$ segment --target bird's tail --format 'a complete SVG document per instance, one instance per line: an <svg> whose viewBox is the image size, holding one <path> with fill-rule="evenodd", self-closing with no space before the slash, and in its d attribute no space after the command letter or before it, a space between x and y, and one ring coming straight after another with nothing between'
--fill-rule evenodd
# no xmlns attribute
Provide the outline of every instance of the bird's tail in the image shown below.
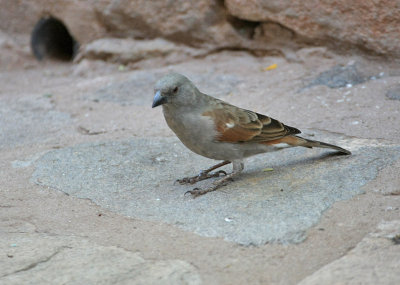
<svg viewBox="0 0 400 285"><path fill-rule="evenodd" d="M327 148L336 150L344 154L349 155L351 154L351 152L345 149L338 146L318 141L311 140L307 139L297 136L289 136L282 138L278 141L275 143L286 143L292 146L299 146L311 148L316 147L323 148Z"/></svg>
<svg viewBox="0 0 400 285"><path fill-rule="evenodd" d="M349 155L351 154L351 152L345 149L338 146L322 142L318 141L311 140L307 139L297 136L293 136L294 139L295 137L296 145L300 146L312 148L312 147L327 148L333 149L338 151L344 154Z"/></svg>

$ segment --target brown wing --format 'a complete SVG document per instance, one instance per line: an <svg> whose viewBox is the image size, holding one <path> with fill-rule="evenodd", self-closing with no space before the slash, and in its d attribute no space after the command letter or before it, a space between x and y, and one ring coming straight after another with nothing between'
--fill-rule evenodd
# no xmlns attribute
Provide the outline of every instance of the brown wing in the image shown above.
<svg viewBox="0 0 400 285"><path fill-rule="evenodd" d="M211 110L203 113L203 116L208 116L213 119L218 135L216 140L221 142L244 143L266 142L276 140L286 136L292 135L300 133L298 129L285 125L278 121L267 116L233 106L225 103L221 108Z"/></svg>

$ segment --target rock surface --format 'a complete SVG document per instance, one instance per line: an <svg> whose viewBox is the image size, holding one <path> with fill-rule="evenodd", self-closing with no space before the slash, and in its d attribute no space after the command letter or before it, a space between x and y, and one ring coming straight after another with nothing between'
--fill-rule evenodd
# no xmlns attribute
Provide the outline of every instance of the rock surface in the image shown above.
<svg viewBox="0 0 400 285"><path fill-rule="evenodd" d="M102 279L119 284L150 283L158 276L168 284L182 283L223 284L296 284L350 253L364 237L370 238L381 221L398 220L400 211L399 178L399 160L400 130L400 101L390 99L385 95L399 84L399 69L394 62L373 61L357 56L336 55L324 47L302 49L285 58L277 56L254 56L242 51L223 51L165 66L156 58L144 60L132 66L83 59L79 64L39 63L20 58L13 67L0 65L0 182L0 220L1 274L8 274L0 283L22 283L26 281L67 280L72 284L76 276L90 277L95 285ZM303 131L303 135L348 147L353 151L353 157L331 156L329 151L320 149L293 149L254 157L246 163L246 171L230 185L208 195L194 199L183 194L189 187L172 184L175 178L195 173L212 162L191 153L180 144L166 125L160 109L151 109L154 82L170 70L190 76L200 90L236 105L269 115ZM394 284L400 283L391 259L372 260L380 254L391 256L386 250L397 246L395 237L382 242L384 238L372 238L370 245L378 250L359 259L358 268L382 268L386 262L387 275ZM361 83L332 88L322 84L304 87L315 79L323 77L322 83L338 82L344 78L352 80L352 72L335 73L336 67L353 67L367 80ZM264 243L280 237L297 244ZM251 241L260 244L256 246L241 246L236 243ZM390 279L377 275L379 283ZM343 271L346 279L351 274Z"/></svg>
<svg viewBox="0 0 400 285"><path fill-rule="evenodd" d="M6 0L2 0L2 6L6 8L0 10L0 18L4 20L0 24L0 29L9 32L7 33L27 34L31 33L35 24L43 17L49 14L61 20L79 43L87 43L106 35L107 31L103 24L99 21L95 7L100 10L104 9L108 1L85 0L74 3L67 0L50 0L52 1L41 0L33 2L24 0L18 2Z"/></svg>
<svg viewBox="0 0 400 285"><path fill-rule="evenodd" d="M234 41L238 42L239 38L232 26L228 23L225 9L221 2L216 0L207 1L205 0L176 1L172 4L164 1L150 1L140 0L130 1L125 0L121 1L110 1L104 11L98 10L101 16L104 24L111 33L121 36L139 38L147 38L162 37L176 42L194 45L208 45L222 47L231 45Z"/></svg>
<svg viewBox="0 0 400 285"><path fill-rule="evenodd" d="M395 1L385 0L370 2L360 0L349 2L345 0L333 1L324 0L322 1L303 1L294 3L288 0L282 1L254 0L250 1L238 0L226 0L225 4L230 14L243 20L262 22L272 22L277 23L291 30L308 41L324 41L337 48L344 44L354 46L364 50L370 50L382 54L400 55L398 47L400 44L400 40L397 26L400 25L400 15L399 2Z"/></svg>
<svg viewBox="0 0 400 285"><path fill-rule="evenodd" d="M155 58L162 58L167 62L179 62L194 56L198 56L205 53L204 51L189 48L181 45L177 45L165 40L160 39L148 40L143 40L139 41L131 39L104 38L92 42L86 46L85 46L81 56L91 60L95 59L113 62L123 64L135 63L137 61Z"/></svg>
<svg viewBox="0 0 400 285"><path fill-rule="evenodd" d="M386 97L392 100L400 100L400 85L397 85L393 87L386 92Z"/></svg>
<svg viewBox="0 0 400 285"><path fill-rule="evenodd" d="M150 39L161 37L177 43L210 49L249 49L256 52L265 51L280 53L286 48L297 49L306 45L327 45L336 50L348 51L356 49L377 54L400 57L399 47L400 41L398 34L400 11L397 1L382 0L373 2L357 1L349 2L344 0L336 1L304 1L298 4L287 1L274 2L263 0L241 1L243 0L211 1L176 1L172 4L164 1L124 0L106 0L100 1L88 0L77 3L65 0L57 1L24 1L2 0L4 8L0 12L0 29L9 32L29 34L37 21L45 15L51 14L62 21L79 43L86 44L100 38L110 37L129 37L139 39Z"/></svg>
<svg viewBox="0 0 400 285"><path fill-rule="evenodd" d="M164 260L156 261L146 260L137 253L132 252L113 246L100 246L80 237L68 236L53 236L45 234L27 233L2 233L0 237L0 249L3 254L0 258L0 283L6 284L137 284L201 284L201 280L195 269L189 263L179 260Z"/></svg>
<svg viewBox="0 0 400 285"><path fill-rule="evenodd" d="M336 66L329 70L325 71L320 74L306 86L309 87L320 85L324 85L331 88L350 87L354 85L360 84L365 82L369 80L369 78L358 70L356 66L352 65L348 66Z"/></svg>
<svg viewBox="0 0 400 285"><path fill-rule="evenodd" d="M191 190L194 186L173 186L173 181L177 178L194 175L216 162L199 157L185 149L179 141L153 138L118 142L107 142L79 145L72 148L53 150L36 161L32 181L40 185L59 190L76 197L89 199L99 205L130 217L169 223L204 236L219 237L245 245L260 245L273 242L286 243L298 243L306 238L305 232L319 221L322 214L336 201L348 199L357 194L363 193L362 187L369 181L376 177L378 169L385 168L400 157L400 148L381 145L349 148L353 151L353 156L334 156L320 150L293 149L249 158L246 164L247 168L241 178L227 187L194 200L190 197L183 197L186 191ZM273 168L272 173L261 170L267 166ZM195 186L205 187L212 182L208 181ZM342 142L351 146L352 142L342 138Z"/></svg>
<svg viewBox="0 0 400 285"><path fill-rule="evenodd" d="M166 73L158 70L151 73L145 72L136 72L133 74L125 81L112 83L95 91L94 93L87 96L87 98L96 102L104 101L105 102L113 102L124 106L129 105L133 105L147 107L149 104L149 94L153 93L155 82ZM211 95L222 96L226 96L236 91L241 81L238 77L234 75L215 73L207 73L203 74L195 73L189 71L185 74L207 88L203 90ZM211 76L213 80L209 80Z"/></svg>
<svg viewBox="0 0 400 285"><path fill-rule="evenodd" d="M396 237L400 237L400 219L388 222L382 222L378 227L377 231L368 235L353 249L341 258L325 266L299 283L298 285L339 284L397 284L399 280L398 271L400 268L400 247L395 241Z"/></svg>
<svg viewBox="0 0 400 285"><path fill-rule="evenodd" d="M4 102L0 106L0 149L32 142L43 142L49 139L49 134L57 133L61 136L63 132L63 128L67 126L71 121L70 115L66 113L60 112L53 109L53 105L50 101L53 94L44 94L41 96L31 97L13 101Z"/></svg>

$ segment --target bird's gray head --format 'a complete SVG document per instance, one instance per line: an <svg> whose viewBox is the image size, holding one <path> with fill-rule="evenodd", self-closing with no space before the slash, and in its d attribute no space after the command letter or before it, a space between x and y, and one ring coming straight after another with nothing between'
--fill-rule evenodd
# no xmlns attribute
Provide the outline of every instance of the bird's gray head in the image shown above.
<svg viewBox="0 0 400 285"><path fill-rule="evenodd" d="M155 88L155 95L153 101L152 108L156 107L160 105L187 105L195 102L197 89L193 83L186 77L178 73L170 73L163 77L156 83Z"/></svg>

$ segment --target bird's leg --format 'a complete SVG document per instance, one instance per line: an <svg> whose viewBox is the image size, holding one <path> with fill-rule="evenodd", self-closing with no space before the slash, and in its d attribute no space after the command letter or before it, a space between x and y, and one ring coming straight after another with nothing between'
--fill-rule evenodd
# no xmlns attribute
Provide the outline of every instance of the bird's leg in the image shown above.
<svg viewBox="0 0 400 285"><path fill-rule="evenodd" d="M205 170L202 170L198 175L191 177L186 177L181 179L177 179L176 182L178 182L181 184L194 184L199 181L207 179L214 177L219 177L221 174L226 175L228 174L225 171L221 170L218 171L213 173L209 173L212 171L227 164L232 163L229 161L224 161L222 162L217 164Z"/></svg>
<svg viewBox="0 0 400 285"><path fill-rule="evenodd" d="M192 190L186 192L185 195L188 193L192 195L193 197L197 197L216 190L220 187L226 185L229 180L241 173L244 168L244 166L243 162L239 160L240 161L233 161L233 169L232 173L229 174L213 183L214 185L208 188L204 189L195 188Z"/></svg>

